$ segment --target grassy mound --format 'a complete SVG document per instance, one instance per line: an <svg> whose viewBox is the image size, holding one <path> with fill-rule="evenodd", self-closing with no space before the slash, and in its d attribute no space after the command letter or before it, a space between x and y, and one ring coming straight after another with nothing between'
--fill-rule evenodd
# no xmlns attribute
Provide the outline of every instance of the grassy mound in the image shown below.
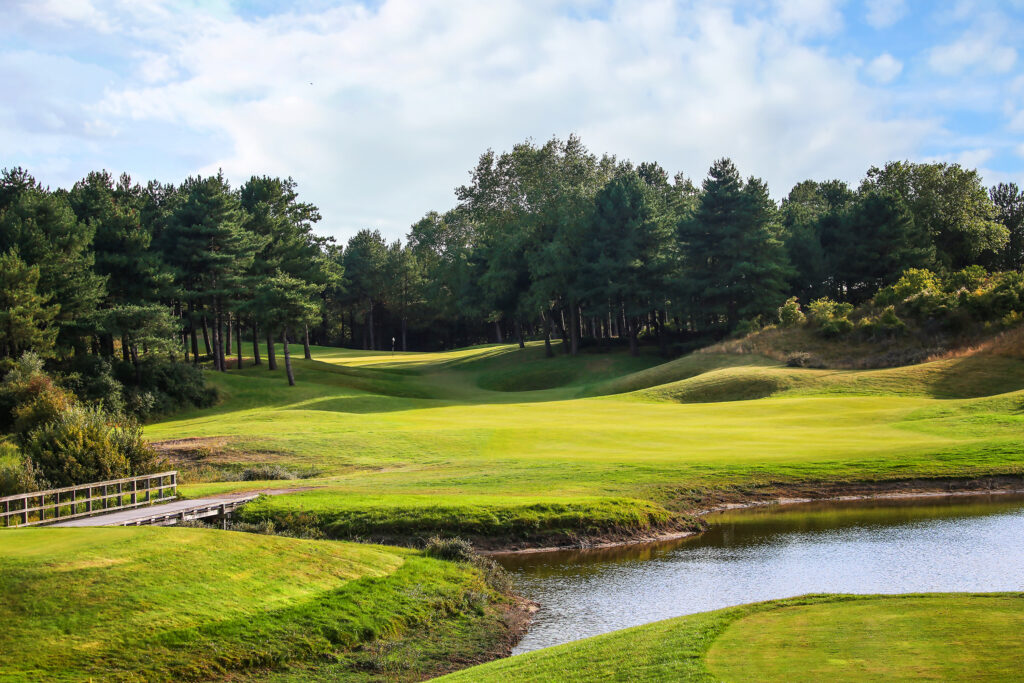
<svg viewBox="0 0 1024 683"><path fill-rule="evenodd" d="M432 559L411 550L206 530L144 527L124 528L10 530L0 538L0 650L3 654L0 680L197 680L293 665L373 671L373 645L428 626L438 634L464 629L485 641L500 629L499 598L485 584L478 569ZM414 678L435 669L436 662L412 660L404 673ZM457 654L473 658L473 646L451 643Z"/></svg>
<svg viewBox="0 0 1024 683"><path fill-rule="evenodd" d="M656 503L631 499L607 498L568 498L556 501L546 498L507 498L480 496L445 498L426 496L366 496L340 497L332 490L310 490L285 496L265 497L245 507L238 515L240 520L253 523L272 521L277 528L299 531L312 526L333 538L362 538L413 543L439 531L484 542L500 538L503 545L535 541L547 543L569 542L577 538L662 529L684 522Z"/></svg>
<svg viewBox="0 0 1024 683"><path fill-rule="evenodd" d="M1024 594L929 594L896 596L812 596L748 605L668 620L537 651L461 671L440 680L449 681L612 681L631 680L670 681L788 681L937 680L1016 681L1024 667L1024 651L1018 646L1024 622Z"/></svg>
<svg viewBox="0 0 1024 683"><path fill-rule="evenodd" d="M910 366L873 370L834 370L787 367L765 359L758 361L745 357L745 364L710 369L694 376L656 386L638 393L643 398L691 403L749 400L774 396L848 395L853 396L922 396L945 399L976 398L1024 390L1024 361L999 356L972 356L967 358L947 359ZM726 362L722 357L711 357L711 361Z"/></svg>

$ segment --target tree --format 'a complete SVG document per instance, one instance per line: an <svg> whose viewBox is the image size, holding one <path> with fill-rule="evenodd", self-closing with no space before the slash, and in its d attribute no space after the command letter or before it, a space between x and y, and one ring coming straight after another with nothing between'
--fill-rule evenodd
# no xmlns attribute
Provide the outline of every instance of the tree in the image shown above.
<svg viewBox="0 0 1024 683"><path fill-rule="evenodd" d="M95 231L92 247L95 255L94 271L106 279L106 296L99 306L107 311L119 308L157 305L164 296L170 293L173 278L161 261L159 253L151 248L153 225L142 222L142 207L149 203L144 190L131 182L127 175L122 175L116 187L110 174L104 171L89 173L86 178L76 183L68 195L69 203L79 220ZM101 349L107 355L113 355L113 330L103 329ZM128 353L127 343L123 340L124 353Z"/></svg>
<svg viewBox="0 0 1024 683"><path fill-rule="evenodd" d="M1004 247L1008 238L1008 230L996 221L996 210L976 170L967 170L956 164L932 163L890 162L882 168L873 167L868 171L863 190L874 190L900 196L907 206L917 227L927 232L935 248L932 270L942 269L954 271L973 264L987 265Z"/></svg>
<svg viewBox="0 0 1024 683"><path fill-rule="evenodd" d="M834 294L838 299L860 301L868 298L880 287L895 282L906 269L923 267L930 262L933 251L927 233L920 229L900 196L870 189L861 194L843 213L838 224L838 232L829 244L828 269L834 284Z"/></svg>
<svg viewBox="0 0 1024 683"><path fill-rule="evenodd" d="M314 319L318 312L318 306L315 300L318 293L317 287L279 271L276 274L266 279L258 285L254 298L272 328L281 330L287 379L290 386L295 386L289 344L290 330L305 326Z"/></svg>
<svg viewBox="0 0 1024 683"><path fill-rule="evenodd" d="M85 351L85 339L95 331L92 316L105 292L105 279L93 271L94 256L91 247L94 229L78 220L68 204L66 193L51 193L44 190L21 168L0 173L0 254L15 248L23 263L39 268L37 293L60 306L53 322L58 328L55 345L56 351L68 350Z"/></svg>
<svg viewBox="0 0 1024 683"><path fill-rule="evenodd" d="M741 320L771 313L785 300L786 280L791 272L779 234L776 209L763 182L753 177L745 184L730 159L722 159L715 162L703 184L703 192L694 217L680 224L680 235L685 255L684 288L697 313L697 326L706 328L723 327L734 330Z"/></svg>
<svg viewBox="0 0 1024 683"><path fill-rule="evenodd" d="M363 339L363 348L378 349L374 316L375 309L383 300L387 289L386 274L388 247L379 231L361 230L348 241L344 256L344 268L349 294L356 306L362 309L364 316Z"/></svg>
<svg viewBox="0 0 1024 683"><path fill-rule="evenodd" d="M996 209L996 220L1006 228L1008 233L1007 241L1001 256L1000 267L1013 270L1024 270L1024 194L1015 183L1000 183L990 189L990 198Z"/></svg>
<svg viewBox="0 0 1024 683"><path fill-rule="evenodd" d="M264 245L255 256L249 276L251 281L257 281L279 270L301 280L318 285L322 292L336 285L342 276L343 268L337 260L330 258L329 247L334 242L332 238L317 236L312 228L321 218L319 211L314 205L299 201L295 181L290 178L284 179L265 176L253 176L240 188L239 195L241 206L245 212L244 227L250 232L265 239ZM239 313L247 313L252 320L254 354L258 362L258 325L263 322L262 312L255 307L243 305L239 307ZM305 358L311 359L308 328L303 327ZM266 329L268 350L271 354L273 329Z"/></svg>
<svg viewBox="0 0 1024 683"><path fill-rule="evenodd" d="M637 355L638 348L639 317L662 305L669 265L665 257L672 228L659 218L653 189L631 168L626 167L596 194L586 232L585 264L580 282L584 298L593 303L594 311L603 314L609 302L625 313L631 353Z"/></svg>
<svg viewBox="0 0 1024 683"><path fill-rule="evenodd" d="M226 370L223 326L228 312L248 289L246 277L257 252L266 244L266 239L247 230L241 225L244 216L237 196L232 192L222 173L215 176L189 178L181 187L182 198L173 209L167 228L160 237L165 261L173 268L176 280L188 304L190 317L194 320L200 310L212 315L214 367L222 371ZM197 350L194 324L192 330L192 350Z"/></svg>
<svg viewBox="0 0 1024 683"><path fill-rule="evenodd" d="M52 324L59 311L59 304L51 303L52 295L40 295L38 291L40 271L38 266L29 266L19 258L17 250L13 248L0 255L0 358L16 358L24 351L31 350L44 355L53 348L58 329Z"/></svg>
<svg viewBox="0 0 1024 683"><path fill-rule="evenodd" d="M400 320L400 346L402 351L408 351L407 337L409 317L413 309L423 302L424 280L422 270L413 251L397 240L388 247L386 281L388 285L387 298L392 301Z"/></svg>

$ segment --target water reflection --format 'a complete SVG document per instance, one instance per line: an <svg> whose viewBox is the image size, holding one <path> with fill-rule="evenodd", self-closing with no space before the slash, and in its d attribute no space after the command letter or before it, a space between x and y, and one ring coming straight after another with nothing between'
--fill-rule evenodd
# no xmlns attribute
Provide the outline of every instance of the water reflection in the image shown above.
<svg viewBox="0 0 1024 683"><path fill-rule="evenodd" d="M543 608L516 652L523 652L661 619L743 603L815 592L884 593L939 591L999 591L1024 589L1024 497L1003 495L805 504L720 513L709 518L713 528L701 536L670 542L620 548L498 557L516 579L518 592L541 603Z"/></svg>

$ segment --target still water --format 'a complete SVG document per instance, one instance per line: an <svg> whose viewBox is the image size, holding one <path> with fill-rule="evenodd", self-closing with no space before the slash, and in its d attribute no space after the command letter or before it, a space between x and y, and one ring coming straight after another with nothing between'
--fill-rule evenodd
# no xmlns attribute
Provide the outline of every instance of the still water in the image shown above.
<svg viewBox="0 0 1024 683"><path fill-rule="evenodd" d="M496 558L515 576L517 592L542 604L541 610L515 652L519 653L671 617L755 601L788 597L812 592L885 593L948 591L1024 591L1024 495L1000 495L787 505L717 514L708 518L713 528L699 536L679 541L611 549L502 556Z"/></svg>

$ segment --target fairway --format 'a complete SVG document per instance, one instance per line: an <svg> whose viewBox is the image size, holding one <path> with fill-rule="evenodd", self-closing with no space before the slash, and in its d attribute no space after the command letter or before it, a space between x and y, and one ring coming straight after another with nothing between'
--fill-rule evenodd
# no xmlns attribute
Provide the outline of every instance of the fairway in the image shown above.
<svg viewBox="0 0 1024 683"><path fill-rule="evenodd" d="M538 651L468 669L441 679L447 681L613 681L636 680L665 681L856 681L931 680L1017 681L1024 666L1024 653L1019 646L1024 620L1024 594L926 594L894 596L811 596L741 606L662 621Z"/></svg>
<svg viewBox="0 0 1024 683"><path fill-rule="evenodd" d="M157 442L190 437L208 474L183 490L189 496L267 486L266 482L217 482L217 472L270 463L316 475L303 480L274 482L274 486L316 487L252 504L244 515L251 520L269 516L282 523L302 512L335 537L413 538L439 530L481 538L538 539L665 527L709 492L759 486L1019 474L1024 468L1024 361L982 354L893 369L860 371L791 368L762 357L694 354L666 363L652 355L635 358L620 352L544 359L542 346L491 345L436 354L364 352L313 347L314 361L296 361L297 387L281 387L282 377L261 367L207 375L225 397L217 407L183 413L147 428L147 437Z"/></svg>

